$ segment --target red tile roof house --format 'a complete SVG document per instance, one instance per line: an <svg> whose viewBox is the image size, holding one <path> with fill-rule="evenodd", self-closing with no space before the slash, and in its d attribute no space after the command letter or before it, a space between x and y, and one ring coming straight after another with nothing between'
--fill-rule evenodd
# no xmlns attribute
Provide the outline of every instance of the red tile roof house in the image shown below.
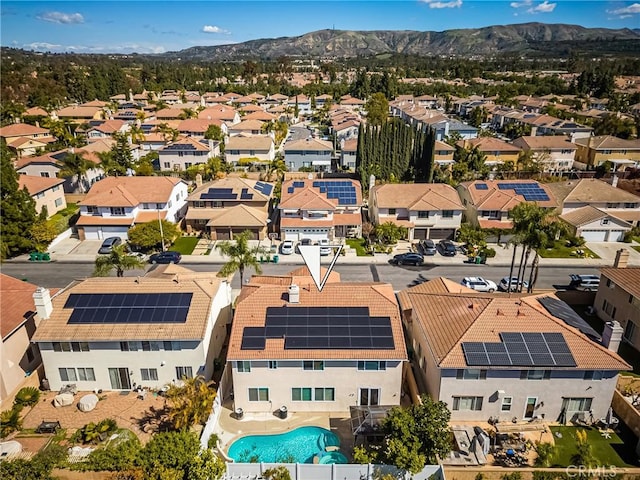
<svg viewBox="0 0 640 480"><path fill-rule="evenodd" d="M80 239L103 239L114 235L126 240L129 228L135 224L145 223L162 219L175 223L180 222L186 213L187 197L187 185L182 179L171 177L108 177L94 184L86 195L85 199L78 203L80 207L80 216L76 224Z"/></svg>
<svg viewBox="0 0 640 480"><path fill-rule="evenodd" d="M206 164L209 159L220 155L219 142L202 138L198 140L192 137L184 137L161 147L158 151L159 158L158 162L161 171L184 171L191 166L201 164Z"/></svg>
<svg viewBox="0 0 640 480"><path fill-rule="evenodd" d="M237 302L230 338L227 359L232 375L235 407L249 413L270 414L281 407L291 412L348 412L350 406L399 405L401 400L402 369L407 356L396 298L391 284L368 282L351 283L341 282L338 272L331 272L322 292L318 291L305 266L281 276L255 276L243 287ZM303 322L305 328L287 327L287 318Z"/></svg>
<svg viewBox="0 0 640 480"><path fill-rule="evenodd" d="M49 130L28 124L21 123L8 125L0 128L0 137L6 141L8 147L16 151L18 157L29 156L35 155L38 150L42 150L50 143L54 142L56 139L50 134Z"/></svg>
<svg viewBox="0 0 640 480"><path fill-rule="evenodd" d="M577 147L566 136L523 136L513 140L513 145L519 147L525 152L531 151L536 162L541 166L543 171L547 172L552 171L567 171L572 169Z"/></svg>
<svg viewBox="0 0 640 480"><path fill-rule="evenodd" d="M331 142L320 140L313 138L309 138L286 143L284 147L285 163L290 171L299 171L300 167L308 168L312 168L316 171L330 171L332 166L331 160L333 153L333 146Z"/></svg>
<svg viewBox="0 0 640 480"><path fill-rule="evenodd" d="M244 165L248 163L259 162L271 162L275 157L275 148L273 138L268 135L237 135L229 138L225 146L225 162L235 165Z"/></svg>
<svg viewBox="0 0 640 480"><path fill-rule="evenodd" d="M345 179L335 180L292 180L284 182L282 186L281 201L278 207L280 211L280 235L282 240L289 240L298 241L306 238L316 241L323 239L331 240L349 237L360 237L362 229L362 217L361 213L362 201L361 185L358 181Z"/></svg>
<svg viewBox="0 0 640 480"><path fill-rule="evenodd" d="M452 414L452 421L485 421L491 417L498 417L501 423L510 423L514 417L517 423L535 420L556 421L563 413L567 423L593 414L596 420L605 417L610 407L619 372L632 368L616 353L623 334L620 325L607 327L602 336L582 320L578 323L564 312L571 308L552 294L511 297L478 293L440 279L435 279L397 293L404 326L415 351L415 370L431 398L446 402Z"/></svg>
<svg viewBox="0 0 640 480"><path fill-rule="evenodd" d="M88 142L93 142L98 140L112 138L114 134L118 133L121 134L126 134L131 128L129 124L122 120L107 120L99 124L91 127L86 130L85 134Z"/></svg>
<svg viewBox="0 0 640 480"><path fill-rule="evenodd" d="M49 218L59 211L63 210L67 205L62 184L65 183L65 179L59 178L50 178L38 176L19 175L18 180L20 190L25 187L34 200L36 212L39 213L46 207L47 211L47 218Z"/></svg>

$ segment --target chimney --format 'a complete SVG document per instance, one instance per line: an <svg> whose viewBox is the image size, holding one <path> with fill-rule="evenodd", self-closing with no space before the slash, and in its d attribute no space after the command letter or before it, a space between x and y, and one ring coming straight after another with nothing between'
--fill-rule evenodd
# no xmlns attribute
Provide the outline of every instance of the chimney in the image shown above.
<svg viewBox="0 0 640 480"><path fill-rule="evenodd" d="M203 183L202 175L199 173L198 173L195 178L195 183L197 187L201 187Z"/></svg>
<svg viewBox="0 0 640 480"><path fill-rule="evenodd" d="M616 186L617 188L619 178L618 177L618 176L614 174L612 178L612 181L611 186L615 188Z"/></svg>
<svg viewBox="0 0 640 480"><path fill-rule="evenodd" d="M49 318L53 310L50 294L49 290L42 287L38 287L33 294L34 303L36 308L37 315L43 320Z"/></svg>
<svg viewBox="0 0 640 480"><path fill-rule="evenodd" d="M627 268L628 260L629 256L629 252L627 249L621 248L616 253L615 261L613 266L616 268Z"/></svg>
<svg viewBox="0 0 640 480"><path fill-rule="evenodd" d="M618 353L617 352L623 336L624 330L621 326L618 321L612 321L605 324L604 330L602 336L602 344L611 351Z"/></svg>
<svg viewBox="0 0 640 480"><path fill-rule="evenodd" d="M289 285L288 293L289 303L293 304L297 304L299 303L300 291L298 285L294 284Z"/></svg>

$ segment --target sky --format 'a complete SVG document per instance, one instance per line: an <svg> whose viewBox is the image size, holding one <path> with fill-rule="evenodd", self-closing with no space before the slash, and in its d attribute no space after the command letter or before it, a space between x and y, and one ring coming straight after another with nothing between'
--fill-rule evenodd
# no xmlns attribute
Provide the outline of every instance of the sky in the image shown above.
<svg viewBox="0 0 640 480"><path fill-rule="evenodd" d="M198 2L184 1L57 1L2 1L0 5L0 45L38 51L96 53L162 53L191 47L237 43L253 39L295 36L322 29L355 30L398 30L439 31L458 28L473 28L494 25L532 22L577 24L587 27L623 28L640 28L640 1L538 0L359 0L353 1L331 0L320 1L304 0L235 0Z"/></svg>

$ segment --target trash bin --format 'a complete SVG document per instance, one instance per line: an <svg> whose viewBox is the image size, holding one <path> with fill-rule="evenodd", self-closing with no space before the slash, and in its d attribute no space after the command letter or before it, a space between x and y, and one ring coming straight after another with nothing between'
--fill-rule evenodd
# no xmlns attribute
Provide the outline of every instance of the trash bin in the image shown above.
<svg viewBox="0 0 640 480"><path fill-rule="evenodd" d="M50 254L48 253L42 253L41 256L41 260L44 261L50 261Z"/></svg>
<svg viewBox="0 0 640 480"><path fill-rule="evenodd" d="M286 419L288 414L288 410L286 406L281 406L279 410L279 417L282 419Z"/></svg>
<svg viewBox="0 0 640 480"><path fill-rule="evenodd" d="M478 256L476 256L475 259L475 264L481 264L482 257Z"/></svg>
<svg viewBox="0 0 640 480"><path fill-rule="evenodd" d="M274 255L273 258L273 263L277 264L279 261L279 257L278 255Z"/></svg>
<svg viewBox="0 0 640 480"><path fill-rule="evenodd" d="M243 415L243 409L239 407L235 409L235 416L237 420L242 419Z"/></svg>
<svg viewBox="0 0 640 480"><path fill-rule="evenodd" d="M29 260L32 261L39 261L41 260L41 256L40 252L32 252L31 251Z"/></svg>

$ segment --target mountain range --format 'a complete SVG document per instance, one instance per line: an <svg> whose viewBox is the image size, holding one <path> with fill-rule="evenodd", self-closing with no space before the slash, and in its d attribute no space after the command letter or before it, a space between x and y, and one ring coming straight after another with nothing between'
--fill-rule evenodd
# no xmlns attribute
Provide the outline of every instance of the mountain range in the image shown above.
<svg viewBox="0 0 640 480"><path fill-rule="evenodd" d="M512 53L534 56L539 55L552 55L565 56L571 53L616 54L640 55L640 29L627 29L586 28L579 25L530 23L440 31L402 31L380 30L376 31L322 30L308 33L300 36L253 40L241 43L215 46L198 46L179 51L164 53L164 57L187 60L212 61L228 61L252 59L275 59L279 57L329 57L346 58L387 54L481 56L488 56Z"/></svg>

